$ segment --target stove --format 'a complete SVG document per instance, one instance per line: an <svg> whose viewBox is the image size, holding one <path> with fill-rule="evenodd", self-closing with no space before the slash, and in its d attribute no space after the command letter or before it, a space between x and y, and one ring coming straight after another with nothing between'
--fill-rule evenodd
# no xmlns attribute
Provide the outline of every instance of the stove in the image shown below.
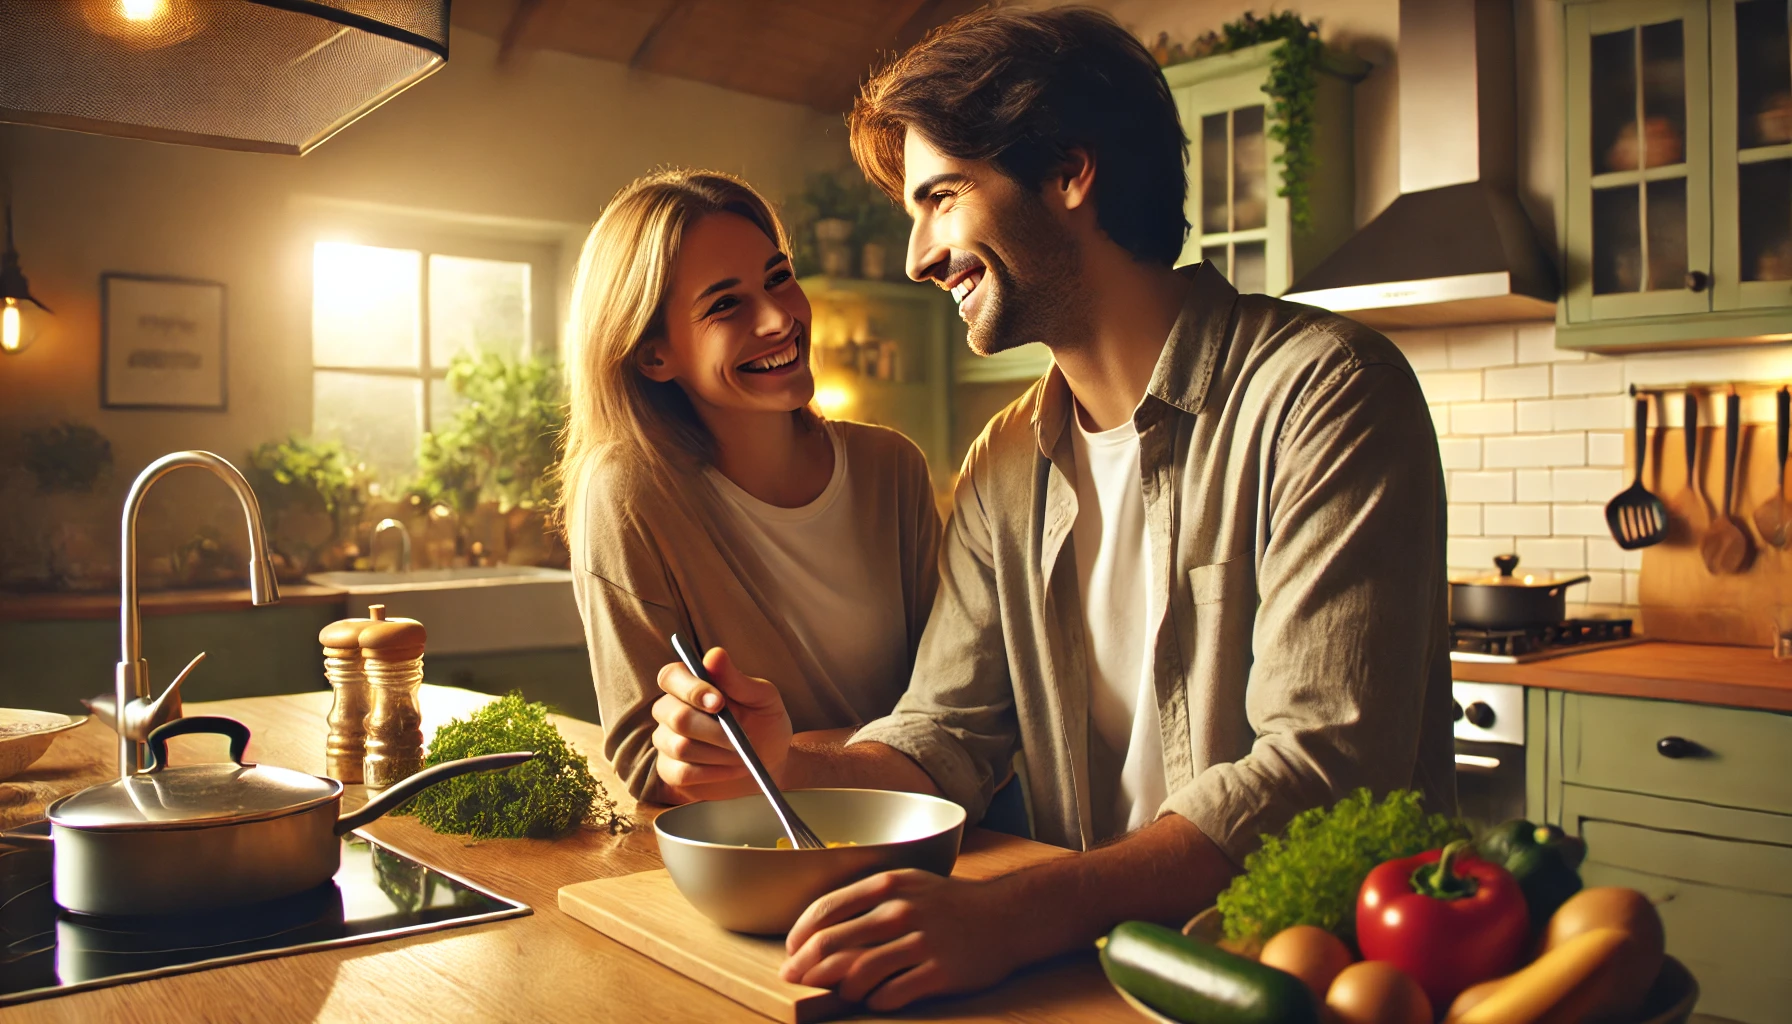
<svg viewBox="0 0 1792 1024"><path fill-rule="evenodd" d="M531 914L529 906L496 895L414 859L386 845L352 833L342 839L342 867L329 883L298 895L256 905L188 917L99 918L62 911L51 901L51 850L0 845L0 1006L95 988L247 961L369 942Z"/></svg>
<svg viewBox="0 0 1792 1024"><path fill-rule="evenodd" d="M1628 619L1572 619L1557 624L1505 630L1492 630L1453 625L1451 629L1453 645L1451 660L1458 662L1517 664L1639 643L1643 639L1632 635L1632 621Z"/></svg>

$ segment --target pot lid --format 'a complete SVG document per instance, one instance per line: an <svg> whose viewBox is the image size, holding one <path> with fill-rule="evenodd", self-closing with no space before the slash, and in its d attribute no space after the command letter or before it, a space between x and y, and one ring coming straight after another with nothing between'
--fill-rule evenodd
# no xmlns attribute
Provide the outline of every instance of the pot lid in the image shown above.
<svg viewBox="0 0 1792 1024"><path fill-rule="evenodd" d="M246 763L242 759L250 737L247 728L235 720L214 716L199 716L171 721L152 732L148 740L153 767L61 798L46 808L46 817L58 826L91 830L161 829L218 825L274 818L306 810L337 798L343 789L340 782L277 766ZM231 761L166 768L168 737L193 732L220 733L231 737Z"/></svg>
<svg viewBox="0 0 1792 1024"><path fill-rule="evenodd" d="M1520 557L1514 554L1496 556L1494 560L1498 573L1452 580L1457 585L1494 586L1545 589L1586 581L1587 576L1563 577L1552 574L1529 574L1516 572Z"/></svg>

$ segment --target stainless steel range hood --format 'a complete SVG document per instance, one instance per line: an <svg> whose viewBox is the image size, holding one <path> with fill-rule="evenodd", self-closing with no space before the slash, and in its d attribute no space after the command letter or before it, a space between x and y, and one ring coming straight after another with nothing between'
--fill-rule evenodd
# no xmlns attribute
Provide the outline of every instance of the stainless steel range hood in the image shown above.
<svg viewBox="0 0 1792 1024"><path fill-rule="evenodd" d="M1387 328L1552 319L1558 294L1557 277L1516 195L1514 26L1511 0L1402 0L1399 13L1400 197L1296 283L1283 298L1336 310L1373 327Z"/></svg>

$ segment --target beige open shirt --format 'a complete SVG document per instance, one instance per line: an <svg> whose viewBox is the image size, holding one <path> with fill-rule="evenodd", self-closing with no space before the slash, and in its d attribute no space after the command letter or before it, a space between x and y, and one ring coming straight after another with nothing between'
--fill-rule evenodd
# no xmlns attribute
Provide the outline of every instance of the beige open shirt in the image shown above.
<svg viewBox="0 0 1792 1024"><path fill-rule="evenodd" d="M1445 493L1434 428L1415 376L1397 349L1381 335L1340 316L1258 295L1240 296L1210 265L1184 269L1189 294L1134 418L1138 429L1154 608L1165 610L1148 628L1170 796L1158 811L1187 817L1236 862L1301 809L1329 804L1354 789L1418 788L1433 811L1455 812L1445 587ZM1110 802L1121 760L1090 727L1090 694L1074 558L1067 548L1077 512L1068 387L1056 369L991 421L966 458L942 547L940 587L909 687L890 715L863 726L851 742L880 741L909 755L976 821L1022 749L1036 837L1061 846L1084 849L1114 834Z"/></svg>

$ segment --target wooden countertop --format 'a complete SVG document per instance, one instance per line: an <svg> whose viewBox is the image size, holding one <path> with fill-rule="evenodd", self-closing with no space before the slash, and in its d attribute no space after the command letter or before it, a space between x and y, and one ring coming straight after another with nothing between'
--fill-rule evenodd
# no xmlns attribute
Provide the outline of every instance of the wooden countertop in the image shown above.
<svg viewBox="0 0 1792 1024"><path fill-rule="evenodd" d="M0 621L78 620L115 618L119 615L120 596L117 590L93 593L42 593L0 592ZM247 588L225 587L148 591L139 594L140 614L146 617L164 615L243 610L253 606ZM345 600L347 592L340 588L298 583L281 583L279 603L288 605L336 603Z"/></svg>
<svg viewBox="0 0 1792 1024"><path fill-rule="evenodd" d="M650 1021L695 1020L725 1024L765 1024L766 1018L605 937L557 910L557 891L563 884L661 867L650 824L654 806L633 807L619 781L597 758L591 766L613 795L635 812L636 830L620 837L587 828L562 839L477 841L434 833L411 818L385 817L363 830L381 841L534 908L530 916L387 941L257 961L67 995L0 1009L0 1022L130 1020L134 1022L403 1020L408 1021ZM1047 962L981 994L928 1003L921 1012L929 1020L1001 1022L1060 1021L1131 1024L1141 1019L1109 989L1091 952ZM321 773L329 692L189 704L188 714L227 714L246 722L256 734L249 753L255 760ZM49 799L110 778L115 762L115 736L92 722L65 735L28 772L0 784L0 828L36 819ZM465 690L426 684L423 699L425 732L494 698ZM222 738L198 736L174 740L176 762L224 757ZM587 722L555 716L565 737L586 753L600 750L600 730ZM363 787L349 786L344 806L359 805ZM991 834L971 830L966 845L990 841Z"/></svg>
<svg viewBox="0 0 1792 1024"><path fill-rule="evenodd" d="M1792 713L1792 661L1776 661L1769 649L1647 641L1637 644L1517 665L1452 662L1453 679L1464 681L1504 683L1585 693L1666 700Z"/></svg>

